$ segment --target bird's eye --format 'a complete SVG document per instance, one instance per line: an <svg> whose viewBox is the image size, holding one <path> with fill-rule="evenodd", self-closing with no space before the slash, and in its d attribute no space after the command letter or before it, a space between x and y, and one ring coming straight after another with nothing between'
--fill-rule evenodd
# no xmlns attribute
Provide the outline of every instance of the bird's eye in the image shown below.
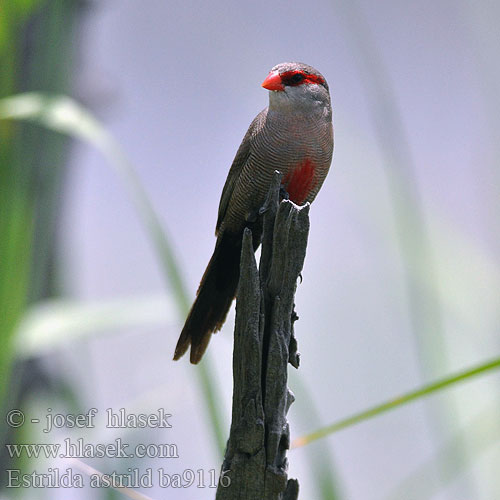
<svg viewBox="0 0 500 500"><path fill-rule="evenodd" d="M288 72L282 73L281 76L282 81L284 85L289 86L297 86L301 84L308 79L307 78L307 77L303 72L289 71Z"/></svg>

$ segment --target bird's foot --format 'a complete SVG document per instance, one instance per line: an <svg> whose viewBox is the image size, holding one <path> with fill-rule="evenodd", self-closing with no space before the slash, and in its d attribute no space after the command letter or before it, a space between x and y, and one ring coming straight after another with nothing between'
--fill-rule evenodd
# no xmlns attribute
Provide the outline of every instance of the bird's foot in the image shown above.
<svg viewBox="0 0 500 500"><path fill-rule="evenodd" d="M280 187L279 191L279 195L280 201L283 200L289 200L289 194L283 184L281 184Z"/></svg>

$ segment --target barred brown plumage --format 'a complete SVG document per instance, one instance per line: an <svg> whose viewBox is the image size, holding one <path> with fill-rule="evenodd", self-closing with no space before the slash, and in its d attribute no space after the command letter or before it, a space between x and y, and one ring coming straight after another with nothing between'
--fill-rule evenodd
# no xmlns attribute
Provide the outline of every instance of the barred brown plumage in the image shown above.
<svg viewBox="0 0 500 500"><path fill-rule="evenodd" d="M191 345L190 362L198 363L206 349L212 333L218 331L222 326L235 295L239 277L239 265L242 235L245 227L252 227L254 250L259 247L261 235L261 221L254 217L265 200L274 171L279 170L283 175L283 186L294 203L301 204L314 200L329 170L333 152L333 136L332 111L328 86L323 76L316 69L302 63L283 63L274 67L261 85L269 91L269 105L252 122L236 154L222 192L216 228L217 242L213 255L201 280L196 299L186 320L175 350L174 359L179 359Z"/></svg>

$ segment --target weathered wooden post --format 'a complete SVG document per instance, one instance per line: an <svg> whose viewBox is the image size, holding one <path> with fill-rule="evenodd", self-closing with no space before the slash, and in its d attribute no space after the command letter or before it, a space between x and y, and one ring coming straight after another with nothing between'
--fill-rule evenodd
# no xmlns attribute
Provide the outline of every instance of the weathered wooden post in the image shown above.
<svg viewBox="0 0 500 500"><path fill-rule="evenodd" d="M287 386L288 362L298 369L299 356L292 326L297 318L294 311L294 298L297 281L303 266L306 250L309 227L309 204L299 207L290 201L279 201L281 175L276 172L266 203L262 210L264 228L260 263L258 271L252 245L252 235L249 228L244 231L239 288L237 295L233 361L233 400L231 429L221 473L216 500L296 500L298 496L298 480L286 478L288 465L286 455L290 440L286 415L294 397Z"/></svg>

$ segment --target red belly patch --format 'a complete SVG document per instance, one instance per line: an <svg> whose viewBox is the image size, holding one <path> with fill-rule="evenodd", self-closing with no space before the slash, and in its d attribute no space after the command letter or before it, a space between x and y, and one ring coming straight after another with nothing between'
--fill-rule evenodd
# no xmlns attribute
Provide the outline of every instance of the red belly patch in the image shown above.
<svg viewBox="0 0 500 500"><path fill-rule="evenodd" d="M304 162L291 169L286 175L282 183L289 195L290 200L299 205L304 203L312 189L316 186L317 182L314 175L315 171L315 166L308 158Z"/></svg>

